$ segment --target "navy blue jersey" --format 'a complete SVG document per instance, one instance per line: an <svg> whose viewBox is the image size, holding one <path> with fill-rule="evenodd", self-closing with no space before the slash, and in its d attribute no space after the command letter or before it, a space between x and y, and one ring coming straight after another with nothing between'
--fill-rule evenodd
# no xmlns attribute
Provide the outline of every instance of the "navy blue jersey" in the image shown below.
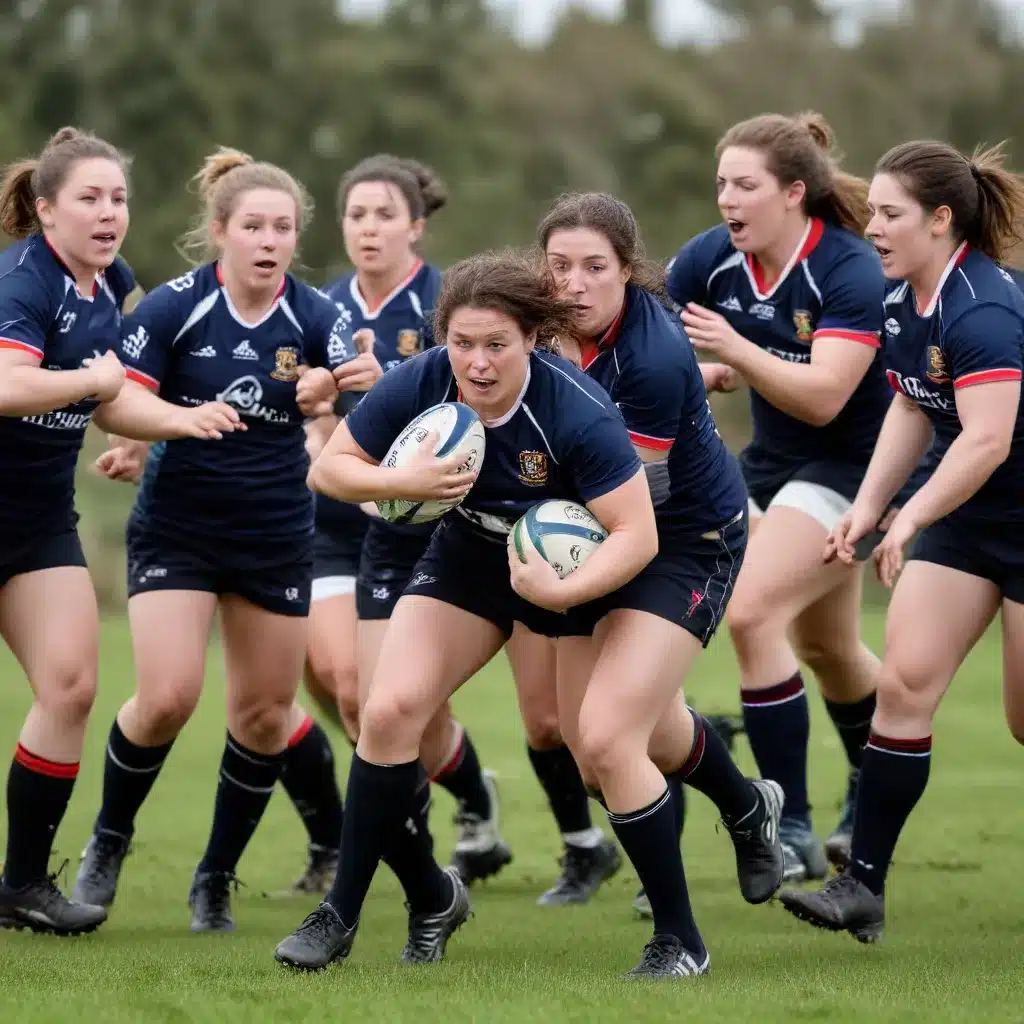
<svg viewBox="0 0 1024 1024"><path fill-rule="evenodd" d="M583 363L585 371L610 395L623 417L634 445L667 452L668 494L655 494L659 533L683 537L697 536L722 526L745 508L747 494L740 470L718 434L707 398L697 359L684 331L659 302L643 289L629 284L623 309L595 348L585 348Z"/></svg>
<svg viewBox="0 0 1024 1024"><path fill-rule="evenodd" d="M90 294L82 296L71 273L41 235L33 235L7 248L0 256L0 347L22 351L34 356L44 368L56 371L79 369L85 359L101 355L117 346L122 304L135 285L131 269L119 258L97 278ZM2 548L21 539L73 528L77 518L74 507L74 478L79 451L97 402L86 400L61 409L29 417L0 417L0 544Z"/></svg>
<svg viewBox="0 0 1024 1024"><path fill-rule="evenodd" d="M248 430L225 434L222 440L177 439L168 442L149 459L132 518L164 536L217 546L223 557L243 565L271 565L295 556L286 545L312 534L313 500L304 483L309 463L304 447L303 416L295 403L298 365L335 367L356 355L334 304L316 290L286 274L276 301L257 324L244 323L222 284L217 264L208 264L152 291L123 323L120 354L131 378L155 390L164 400L187 407L219 400L235 407Z"/></svg>
<svg viewBox="0 0 1024 1024"><path fill-rule="evenodd" d="M690 240L675 257L669 269L667 287L672 298L682 306L691 301L721 313L739 334L768 353L794 363L810 363L812 342L823 337L840 337L879 347L885 282L877 254L865 240L816 218L809 220L807 232L784 271L770 287L765 285L758 263L749 255L735 249L723 224ZM751 388L753 442L744 456L749 465L795 470L805 463L825 460L867 466L890 400L880 354L838 415L826 426L816 427L783 413Z"/></svg>
<svg viewBox="0 0 1024 1024"><path fill-rule="evenodd" d="M978 384L1021 379L1024 362L1024 296L1009 274L984 255L963 244L950 261L927 308L921 313L912 288L905 281L886 298L884 351L888 378L893 389L916 403L931 420L936 437L929 457L937 461L963 429L956 409L955 390ZM961 519L1024 522L1024 408L1018 412L1010 456L954 514Z"/></svg>
<svg viewBox="0 0 1024 1024"><path fill-rule="evenodd" d="M324 292L336 305L349 336L362 328L372 329L375 335L374 353L385 373L434 344L429 319L441 289L442 274L435 268L418 260L411 274L379 304L371 309L360 292L356 273L350 272L329 285ZM347 535L367 528L365 514L354 504L336 501L323 495L316 495L316 529L337 535ZM432 528L417 523L394 527L402 533L429 536ZM345 415L359 399L343 395L339 399L338 415Z"/></svg>
<svg viewBox="0 0 1024 1024"><path fill-rule="evenodd" d="M571 364L550 353L532 353L526 383L516 406L497 424L486 426L486 452L476 483L456 511L480 532L503 541L515 522L533 505L546 499L559 498L584 503L607 493L629 480L641 466L621 417L604 391ZM373 460L382 461L397 436L417 414L438 403L459 399L446 348L437 347L385 374L347 419L354 440Z"/></svg>

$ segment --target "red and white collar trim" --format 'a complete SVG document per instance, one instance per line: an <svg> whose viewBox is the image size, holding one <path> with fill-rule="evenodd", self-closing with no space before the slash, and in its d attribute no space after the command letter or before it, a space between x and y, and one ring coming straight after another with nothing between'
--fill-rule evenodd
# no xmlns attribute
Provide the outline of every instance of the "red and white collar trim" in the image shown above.
<svg viewBox="0 0 1024 1024"><path fill-rule="evenodd" d="M821 239L824 233L824 223L820 218L812 217L808 222L801 238L789 260L778 277L769 285L765 278L763 267L757 261L752 253L745 254L744 265L753 292L758 301L765 301L771 298L786 279L795 266L808 257Z"/></svg>
<svg viewBox="0 0 1024 1024"><path fill-rule="evenodd" d="M965 241L960 244L946 264L935 291L924 310L920 309L918 298L915 293L915 308L922 318L928 318L932 316L940 300L943 289L950 275L956 270L966 257L969 248L968 243Z"/></svg>
<svg viewBox="0 0 1024 1024"><path fill-rule="evenodd" d="M620 333L628 301L628 292L615 318L601 336L595 339L584 339L581 344L581 359L582 369L586 370L602 350L613 346L616 342Z"/></svg>
<svg viewBox="0 0 1024 1024"><path fill-rule="evenodd" d="M420 271L424 264L422 259L417 258L409 274L398 284L381 300L375 306L371 307L364 298L359 288L358 279L358 273L353 274L350 284L350 293L364 319L371 320L376 319L387 305L398 295L408 287Z"/></svg>
<svg viewBox="0 0 1024 1024"><path fill-rule="evenodd" d="M509 422L521 407L530 384L532 372L531 365L528 361L524 383L512 407L504 414L498 418L489 420L481 417L482 422L486 428L494 428L502 426ZM460 387L456 384L456 399L459 403L464 401L463 394Z"/></svg>
<svg viewBox="0 0 1024 1024"><path fill-rule="evenodd" d="M214 266L216 279L222 291L228 311L235 320L244 327L251 329L258 327L267 321L277 309L287 287L287 275L284 276L268 310L255 322L246 321L240 314L233 302L226 286L219 260Z"/></svg>
<svg viewBox="0 0 1024 1024"><path fill-rule="evenodd" d="M52 255L74 288L77 295L81 298L92 301L97 294L104 278L102 270L97 272L94 279L90 295L83 295L79 289L75 276L47 237L43 235L43 240Z"/></svg>

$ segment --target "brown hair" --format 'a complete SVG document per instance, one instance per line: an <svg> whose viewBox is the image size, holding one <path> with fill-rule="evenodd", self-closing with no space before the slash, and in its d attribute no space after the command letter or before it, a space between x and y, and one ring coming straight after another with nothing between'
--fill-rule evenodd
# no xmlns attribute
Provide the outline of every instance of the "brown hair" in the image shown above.
<svg viewBox="0 0 1024 1024"><path fill-rule="evenodd" d="M777 114L763 114L736 124L722 136L716 147L717 157L728 147L734 146L755 149L764 156L767 169L784 187L802 180L806 189L803 205L805 213L863 236L870 217L867 204L868 183L863 179L839 170L840 155L835 149L835 140L831 127L822 115L808 111L790 117Z"/></svg>
<svg viewBox="0 0 1024 1024"><path fill-rule="evenodd" d="M417 161L388 154L377 154L363 160L345 174L340 181L337 196L337 213L339 221L344 218L349 194L355 185L366 182L378 182L392 185L398 189L404 197L412 220L426 219L446 204L448 199L446 187L433 169Z"/></svg>
<svg viewBox="0 0 1024 1024"><path fill-rule="evenodd" d="M949 207L952 214L952 231L957 241L964 241L994 260L1000 261L1021 241L1020 222L1024 209L1024 178L1004 168L1005 156L1002 144L986 149L977 148L969 158L947 143L923 140L904 143L891 149L878 161L875 172L893 175L913 198L930 214L943 205Z"/></svg>
<svg viewBox="0 0 1024 1024"><path fill-rule="evenodd" d="M312 200L302 185L287 171L271 163L256 161L246 153L226 147L219 147L216 152L206 157L203 165L192 179L202 199L203 211L194 227L188 231L179 243L179 251L192 262L203 262L217 255L217 248L213 240L211 229L213 223L226 224L233 213L240 197L247 192L256 189L267 189L284 192L293 198L296 208L297 229L300 233L308 223L313 211Z"/></svg>
<svg viewBox="0 0 1024 1024"><path fill-rule="evenodd" d="M444 344L451 318L456 309L465 307L497 311L513 319L526 337L536 331L538 347L557 351L559 338L578 338L576 323L577 311L574 303L561 297L550 275L530 255L511 250L484 252L459 262L445 272L441 293L434 306L434 331L439 344Z"/></svg>
<svg viewBox="0 0 1024 1024"><path fill-rule="evenodd" d="M116 147L92 134L70 127L63 127L52 136L38 157L15 162L6 167L0 191L0 226L7 235L19 240L42 229L36 210L36 200L42 198L52 203L67 180L73 167L82 159L106 159L118 165L127 176L130 161Z"/></svg>
<svg viewBox="0 0 1024 1024"><path fill-rule="evenodd" d="M629 206L608 193L564 193L558 197L539 225L537 233L538 244L545 252L551 235L557 230L579 228L584 228L596 231L608 240L621 264L631 268L631 282L657 295L663 294L665 271L647 258L637 222Z"/></svg>

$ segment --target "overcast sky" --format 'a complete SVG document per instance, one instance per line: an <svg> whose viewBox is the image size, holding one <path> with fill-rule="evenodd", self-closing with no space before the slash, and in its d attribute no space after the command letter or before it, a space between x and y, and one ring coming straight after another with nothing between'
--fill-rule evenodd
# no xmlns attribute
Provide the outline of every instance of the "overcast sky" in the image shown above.
<svg viewBox="0 0 1024 1024"><path fill-rule="evenodd" d="M544 39L560 12L575 5L611 17L616 16L621 7L621 0L486 0L493 9L512 12L521 36L531 40ZM667 39L713 41L722 27L703 0L656 0L661 30ZM858 21L867 13L892 14L899 10L901 0L826 0L829 6L841 12L840 30L845 37L855 34ZM341 0L342 7L352 14L373 15L386 7L388 0ZM1024 0L996 0L1015 20L1020 31L1024 32Z"/></svg>

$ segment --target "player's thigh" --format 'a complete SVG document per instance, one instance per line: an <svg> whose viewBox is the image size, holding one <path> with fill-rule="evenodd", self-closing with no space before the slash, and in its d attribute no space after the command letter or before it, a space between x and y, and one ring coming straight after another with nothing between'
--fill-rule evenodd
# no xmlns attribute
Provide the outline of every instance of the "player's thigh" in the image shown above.
<svg viewBox="0 0 1024 1024"><path fill-rule="evenodd" d="M658 722L680 694L682 683L703 647L701 640L681 626L648 612L625 608L610 612L598 625L594 638L598 653L579 714L579 742L584 755L601 772L609 770L624 749L646 752Z"/></svg>
<svg viewBox="0 0 1024 1024"><path fill-rule="evenodd" d="M67 565L43 569L14 576L0 590L0 633L25 672L38 703L44 706L73 704L82 714L87 714L95 695L98 652L98 614L95 593L88 570L82 566Z"/></svg>
<svg viewBox="0 0 1024 1024"><path fill-rule="evenodd" d="M321 581L314 580L308 622L307 661L310 673L322 689L340 704L358 704L356 636L357 628L353 580L353 590L348 593L318 598L316 584Z"/></svg>
<svg viewBox="0 0 1024 1024"><path fill-rule="evenodd" d="M598 654L598 647L592 636L560 636L556 642L556 699L560 732L564 740L579 761L583 758L579 743L579 716Z"/></svg>
<svg viewBox="0 0 1024 1024"><path fill-rule="evenodd" d="M493 623L454 605L426 596L406 595L397 604L382 645L364 709L359 746L361 756L374 761L373 751L412 747L417 754L424 731L431 720L460 686L490 661L506 641L506 633Z"/></svg>
<svg viewBox="0 0 1024 1024"><path fill-rule="evenodd" d="M790 635L798 657L813 669L822 662L855 650L861 645L861 608L863 596L863 568L859 571L848 573L827 593L799 612L790 627Z"/></svg>
<svg viewBox="0 0 1024 1024"><path fill-rule="evenodd" d="M770 506L749 539L743 564L736 581L726 617L733 634L758 627L768 622L789 623L803 610L860 570L837 561L825 565L823 555L828 532L821 523L805 512L789 506Z"/></svg>
<svg viewBox="0 0 1024 1024"><path fill-rule="evenodd" d="M252 728L266 730L285 729L288 714L296 695L307 644L308 620L305 615L290 615L268 609L235 594L225 594L220 599L221 628L225 662L229 716Z"/></svg>
<svg viewBox="0 0 1024 1024"><path fill-rule="evenodd" d="M504 648L511 668L521 715L530 745L552 746L560 741L556 679L557 659L556 640L533 633L520 623L515 623L512 635Z"/></svg>
<svg viewBox="0 0 1024 1024"><path fill-rule="evenodd" d="M209 637L217 607L217 597L213 592L194 590L151 590L131 597L128 602L128 613L136 678L136 701L145 709L160 713L174 714L183 720L188 718L198 701L203 683Z"/></svg>
<svg viewBox="0 0 1024 1024"><path fill-rule="evenodd" d="M925 561L912 560L907 563L893 591L886 622L884 658L879 680L877 721L898 728L901 721L917 725L932 716L960 665L998 612L1000 598L999 589L992 581L947 566Z"/></svg>

